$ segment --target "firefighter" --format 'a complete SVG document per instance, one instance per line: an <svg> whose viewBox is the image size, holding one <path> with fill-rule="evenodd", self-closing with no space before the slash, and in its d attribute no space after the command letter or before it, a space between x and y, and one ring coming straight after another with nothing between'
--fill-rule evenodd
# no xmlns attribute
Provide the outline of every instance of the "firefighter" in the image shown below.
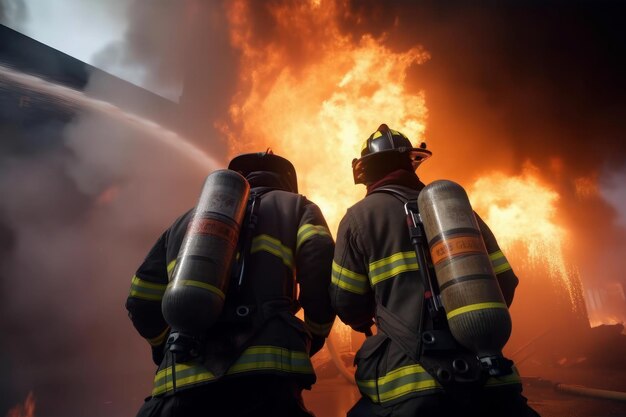
<svg viewBox="0 0 626 417"><path fill-rule="evenodd" d="M483 377L466 383L448 382L426 371L425 364L450 359L463 352L454 345L440 356L427 357L421 339L424 334L420 330L433 328L434 324L427 303L428 293L418 275L418 264L407 226L403 200L415 200L424 187L414 170L431 155L424 142L416 148L405 135L383 124L365 141L360 157L352 162L355 184L366 184L367 194L363 199L348 209L339 226L332 270L331 299L339 318L356 331L371 334L370 326L376 324L376 334L367 338L355 356L356 373L355 377L362 397L348 413L348 417L365 416L492 416L496 417L537 416L521 394L521 381L516 371L500 377ZM486 224L477 218L505 303L511 304L518 280ZM480 374L481 370L472 364L474 371Z"/></svg>
<svg viewBox="0 0 626 417"><path fill-rule="evenodd" d="M227 167L243 175L250 185L250 194L255 196L254 228L243 225L239 239L249 239L248 244L238 246L246 259L242 282L230 283L221 315L208 332L199 352L181 361L171 355L172 338L168 341L171 329L163 316L161 303L173 270L192 211L181 216L160 237L132 279L131 290L125 306L134 326L152 347L153 359L158 366L151 395L140 410L138 416L176 416L183 417L206 416L311 416L302 403L301 390L310 389L316 379L310 357L320 350L331 329L335 316L328 293L334 242L319 207L298 193L296 173L291 162L269 151L262 153L243 154L234 158ZM294 315L301 307L304 313L303 321Z"/></svg>

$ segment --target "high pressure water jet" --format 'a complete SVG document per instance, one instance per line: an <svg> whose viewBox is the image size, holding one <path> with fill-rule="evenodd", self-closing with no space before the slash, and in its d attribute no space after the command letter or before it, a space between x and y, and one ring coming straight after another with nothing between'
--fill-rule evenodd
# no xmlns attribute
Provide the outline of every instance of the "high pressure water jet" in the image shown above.
<svg viewBox="0 0 626 417"><path fill-rule="evenodd" d="M127 125L156 139L197 163L202 168L206 170L213 170L221 165L201 149L193 145L190 141L152 121L126 111L106 101L91 97L83 92L51 82L39 77L21 72L0 64L0 90L5 90L12 85L18 85L30 91L53 97L58 100L59 104L76 107L97 112Z"/></svg>

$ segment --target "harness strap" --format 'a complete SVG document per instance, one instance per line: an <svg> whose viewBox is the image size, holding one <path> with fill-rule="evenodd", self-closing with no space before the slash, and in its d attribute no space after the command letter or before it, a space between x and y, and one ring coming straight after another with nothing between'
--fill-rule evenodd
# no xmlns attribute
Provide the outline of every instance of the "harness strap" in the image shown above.
<svg viewBox="0 0 626 417"><path fill-rule="evenodd" d="M378 304L376 308L376 319L378 327L384 334L401 348L407 356L417 363L420 361L421 337L417 332L410 328L395 314L381 304Z"/></svg>

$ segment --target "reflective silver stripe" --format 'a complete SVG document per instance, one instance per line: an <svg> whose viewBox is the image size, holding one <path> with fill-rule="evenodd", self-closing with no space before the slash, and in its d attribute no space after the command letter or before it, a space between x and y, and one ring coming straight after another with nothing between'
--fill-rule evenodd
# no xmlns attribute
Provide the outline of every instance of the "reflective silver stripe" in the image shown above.
<svg viewBox="0 0 626 417"><path fill-rule="evenodd" d="M299 373L314 374L313 368L308 355L306 352L292 351L284 348L273 346L252 346L247 348L236 362L227 372L227 374L234 374L242 372L260 370L272 370L293 373Z"/></svg>
<svg viewBox="0 0 626 417"><path fill-rule="evenodd" d="M141 279L134 275L131 281L130 297L152 301L160 301L162 298L164 293L167 286L166 284L159 284L144 280Z"/></svg>
<svg viewBox="0 0 626 417"><path fill-rule="evenodd" d="M253 238L250 251L252 254L260 251L264 251L280 258L285 265L290 268L293 268L293 254L290 248L286 246L279 240L266 234L262 234Z"/></svg>
<svg viewBox="0 0 626 417"><path fill-rule="evenodd" d="M331 280L332 284L344 290L358 294L365 294L368 290L370 288L368 280L366 276L349 270L341 266L333 261L332 268L332 275Z"/></svg>
<svg viewBox="0 0 626 417"><path fill-rule="evenodd" d="M321 225L305 224L299 228L297 234L297 238L296 251L298 251L301 245L307 240L316 235L321 236L326 236L331 237L330 232L327 227Z"/></svg>
<svg viewBox="0 0 626 417"><path fill-rule="evenodd" d="M441 385L420 365L416 364L395 369L383 376L373 380L357 380L357 384L361 392L368 397L375 403L383 403L394 400L403 396L411 393L432 390L438 390L442 389Z"/></svg>
<svg viewBox="0 0 626 417"><path fill-rule="evenodd" d="M385 280L396 276L403 272L419 270L416 256L414 251L410 251L408 252L399 252L380 260L373 262L369 264L369 274L372 285L375 285Z"/></svg>
<svg viewBox="0 0 626 417"><path fill-rule="evenodd" d="M512 269L507 259L501 251L497 251L488 255L492 263L492 268L493 266L494 273L499 274Z"/></svg>

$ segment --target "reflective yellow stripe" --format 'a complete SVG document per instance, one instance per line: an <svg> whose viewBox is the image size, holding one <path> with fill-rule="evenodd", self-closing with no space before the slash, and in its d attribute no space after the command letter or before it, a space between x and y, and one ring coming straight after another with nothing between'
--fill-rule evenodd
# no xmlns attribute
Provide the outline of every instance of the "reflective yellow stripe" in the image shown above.
<svg viewBox="0 0 626 417"><path fill-rule="evenodd" d="M250 251L252 254L260 251L264 251L280 258L287 267L292 268L293 266L293 254L290 248L282 244L281 241L266 234L262 234L253 238Z"/></svg>
<svg viewBox="0 0 626 417"><path fill-rule="evenodd" d="M300 249L298 248L307 240L313 236L317 235L322 236L326 236L330 237L330 233L326 226L309 224L305 224L299 228L297 234L297 238L296 251Z"/></svg>
<svg viewBox="0 0 626 417"><path fill-rule="evenodd" d="M168 286L192 286L202 288L214 293L220 297L220 298L225 299L224 293L218 288L210 284L194 280L178 279L178 280L169 284Z"/></svg>
<svg viewBox="0 0 626 417"><path fill-rule="evenodd" d="M215 379L214 374L209 371L201 364L193 362L175 364L176 380L176 387L183 387ZM161 370L155 376L152 394L154 396L173 390L173 376L172 367L168 367Z"/></svg>
<svg viewBox="0 0 626 417"><path fill-rule="evenodd" d="M347 291L358 294L365 294L370 287L366 276L361 274L356 273L345 268L333 261L331 283L336 286Z"/></svg>
<svg viewBox="0 0 626 417"><path fill-rule="evenodd" d="M332 322L321 324L315 322L309 319L305 313L305 325L312 334L324 337L327 337L330 332L334 322Z"/></svg>
<svg viewBox="0 0 626 417"><path fill-rule="evenodd" d="M167 326L159 335L153 338L146 338L146 339L149 343L152 346L158 346L162 344L168 335L170 330L170 326Z"/></svg>
<svg viewBox="0 0 626 417"><path fill-rule="evenodd" d="M408 139L404 134L398 131L391 129L389 129L393 136L394 135L398 135Z"/></svg>
<svg viewBox="0 0 626 417"><path fill-rule="evenodd" d="M446 315L448 320L458 315L466 313L477 310L495 308L500 308L507 309L506 304L497 302L487 302L485 303L481 303L473 304L461 307L451 311Z"/></svg>
<svg viewBox="0 0 626 417"><path fill-rule="evenodd" d="M260 370L269 370L302 374L314 374L313 368L307 353L296 351L274 346L253 346L246 349L235 363L226 373L231 374ZM183 387L215 379L215 375L200 363L194 362L175 364L176 388ZM173 377L172 366L159 370L155 377L152 396L162 394L173 389Z"/></svg>
<svg viewBox="0 0 626 417"><path fill-rule="evenodd" d="M396 369L377 379L373 380L357 380L357 384L361 392L373 401L377 403L383 403L393 400L410 393L429 390L441 389L440 385L433 377L429 375L421 365L416 364L406 366Z"/></svg>
<svg viewBox="0 0 626 417"><path fill-rule="evenodd" d="M167 265L167 271L169 279L171 280L172 276L172 273L177 261L178 260L174 259Z"/></svg>
<svg viewBox="0 0 626 417"><path fill-rule="evenodd" d="M369 274L372 285L375 285L385 280L404 272L418 270L418 265L416 256L414 251L396 253L386 258L373 262L369 264Z"/></svg>
<svg viewBox="0 0 626 417"><path fill-rule="evenodd" d="M166 284L161 284L155 283L141 279L134 275L131 281L131 287L129 295L130 297L142 299L152 301L158 301L162 299L164 293L167 286Z"/></svg>
<svg viewBox="0 0 626 417"><path fill-rule="evenodd" d="M499 274L512 269L511 266L502 251L497 251L488 255L492 263L492 266L495 274Z"/></svg>
<svg viewBox="0 0 626 417"><path fill-rule="evenodd" d="M253 346L246 349L240 357L235 363L227 372L227 374L234 374L242 372L260 370L272 370L293 373L305 373L310 374L314 373L310 358L306 352L292 351L284 348L273 346Z"/></svg>

